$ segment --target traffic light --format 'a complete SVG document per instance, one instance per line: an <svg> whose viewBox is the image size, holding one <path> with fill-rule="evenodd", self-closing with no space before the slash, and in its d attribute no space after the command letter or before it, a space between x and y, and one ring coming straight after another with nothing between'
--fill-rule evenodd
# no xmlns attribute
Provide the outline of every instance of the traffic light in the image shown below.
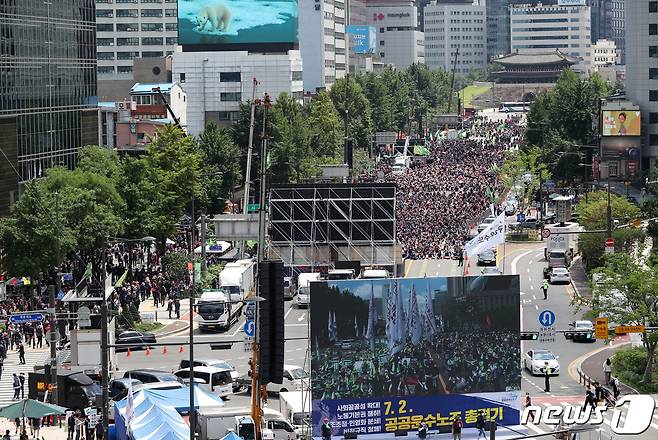
<svg viewBox="0 0 658 440"><path fill-rule="evenodd" d="M539 333L537 332L521 332L520 339L521 340L537 340L539 335Z"/></svg>
<svg viewBox="0 0 658 440"><path fill-rule="evenodd" d="M283 380L284 350L284 328L283 263L279 261L262 261L259 265L259 294L264 300L258 302L259 311L257 327L259 334L260 355L259 364L259 370L260 384L275 383L281 384Z"/></svg>

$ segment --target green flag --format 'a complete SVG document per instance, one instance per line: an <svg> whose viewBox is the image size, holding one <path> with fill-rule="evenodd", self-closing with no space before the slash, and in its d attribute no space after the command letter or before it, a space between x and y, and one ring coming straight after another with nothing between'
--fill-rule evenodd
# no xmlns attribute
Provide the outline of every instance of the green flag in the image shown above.
<svg viewBox="0 0 658 440"><path fill-rule="evenodd" d="M493 201L494 195L490 187L487 187L485 191L486 196L488 197L490 201Z"/></svg>
<svg viewBox="0 0 658 440"><path fill-rule="evenodd" d="M125 281L128 274L128 269L125 270L125 271L117 281L115 285L115 287L121 287Z"/></svg>
<svg viewBox="0 0 658 440"><path fill-rule="evenodd" d="M415 156L425 156L429 155L429 151L428 148L423 145L415 145L413 151Z"/></svg>
<svg viewBox="0 0 658 440"><path fill-rule="evenodd" d="M83 275L83 279L91 279L92 275L92 264L93 263L89 262Z"/></svg>
<svg viewBox="0 0 658 440"><path fill-rule="evenodd" d="M266 167L268 170L271 166L272 165L271 152L267 152L266 159Z"/></svg>

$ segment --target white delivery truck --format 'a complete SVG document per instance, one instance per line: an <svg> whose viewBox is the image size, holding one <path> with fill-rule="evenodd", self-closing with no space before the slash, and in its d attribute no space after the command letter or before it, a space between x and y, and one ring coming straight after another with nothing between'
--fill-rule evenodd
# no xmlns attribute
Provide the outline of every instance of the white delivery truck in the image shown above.
<svg viewBox="0 0 658 440"><path fill-rule="evenodd" d="M297 285L298 291L297 303L298 307L308 307L310 303L310 282L315 281L319 281L321 274L318 272L312 272L310 273L300 273L298 277L298 281Z"/></svg>
<svg viewBox="0 0 658 440"><path fill-rule="evenodd" d="M219 276L221 289L229 294L232 301L241 301L253 295L255 291L255 262L251 259L244 259L233 262L227 263Z"/></svg>
<svg viewBox="0 0 658 440"><path fill-rule="evenodd" d="M311 395L309 390L304 391L288 392L281 392L279 395L280 412L294 427L297 438L307 440L311 438Z"/></svg>
<svg viewBox="0 0 658 440"><path fill-rule="evenodd" d="M578 234L582 229L578 223L565 223L564 226L556 225L545 226L544 229L550 230L550 235L547 239L545 251L545 258L548 263L548 267L544 269L544 277L548 277L553 268L569 268L572 260L578 252Z"/></svg>
<svg viewBox="0 0 658 440"><path fill-rule="evenodd" d="M251 407L242 406L229 408L223 407L206 409L201 407L198 411L198 422L197 430L202 440L218 440L224 437L229 431L233 431L245 440L254 440L254 422L251 416ZM265 407L263 409L262 426L264 430L271 430L276 440L295 440L295 433L294 428L281 413L273 409ZM267 436L263 430L263 438Z"/></svg>
<svg viewBox="0 0 658 440"><path fill-rule="evenodd" d="M243 307L243 302L231 302L229 296L224 292L220 290L203 292L198 301L197 314L195 318L199 325L199 330L203 331L211 329L227 331L239 318Z"/></svg>

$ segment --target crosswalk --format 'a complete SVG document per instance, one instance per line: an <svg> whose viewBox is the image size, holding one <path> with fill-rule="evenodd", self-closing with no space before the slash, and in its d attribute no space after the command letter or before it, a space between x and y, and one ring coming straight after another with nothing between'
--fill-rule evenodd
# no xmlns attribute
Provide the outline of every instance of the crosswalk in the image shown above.
<svg viewBox="0 0 658 440"><path fill-rule="evenodd" d="M0 380L0 408L12 403L13 394L13 382L12 384L13 373L20 374L22 371L25 375L25 380L24 389L26 399L28 396L28 373L34 371L34 365L43 364L44 359L48 356L48 352L49 348L44 346L44 348L38 349L26 349L25 355L26 365L19 364L18 352L10 350L7 357L4 361L3 371Z"/></svg>
<svg viewBox="0 0 658 440"><path fill-rule="evenodd" d="M564 407L573 405L580 406L584 404L584 396L556 396L554 397L545 397L534 399L532 404L546 408L555 405ZM553 431L555 427L542 424L536 425L529 423L525 426L535 434L545 434ZM652 421L646 434L652 439L658 437L658 411L654 412ZM612 432L611 426L612 412L611 410L603 412L603 422L598 427L604 432ZM622 414L621 419L622 425L625 418L625 414Z"/></svg>

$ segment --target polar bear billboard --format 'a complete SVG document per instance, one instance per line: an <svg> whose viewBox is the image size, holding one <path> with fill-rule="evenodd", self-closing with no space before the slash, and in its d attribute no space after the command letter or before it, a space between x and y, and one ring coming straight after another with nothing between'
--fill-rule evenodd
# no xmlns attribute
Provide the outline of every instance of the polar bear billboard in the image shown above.
<svg viewBox="0 0 658 440"><path fill-rule="evenodd" d="M178 0L178 22L179 44L192 46L203 45L221 46L226 45L276 44L295 44L297 40L297 0Z"/></svg>

